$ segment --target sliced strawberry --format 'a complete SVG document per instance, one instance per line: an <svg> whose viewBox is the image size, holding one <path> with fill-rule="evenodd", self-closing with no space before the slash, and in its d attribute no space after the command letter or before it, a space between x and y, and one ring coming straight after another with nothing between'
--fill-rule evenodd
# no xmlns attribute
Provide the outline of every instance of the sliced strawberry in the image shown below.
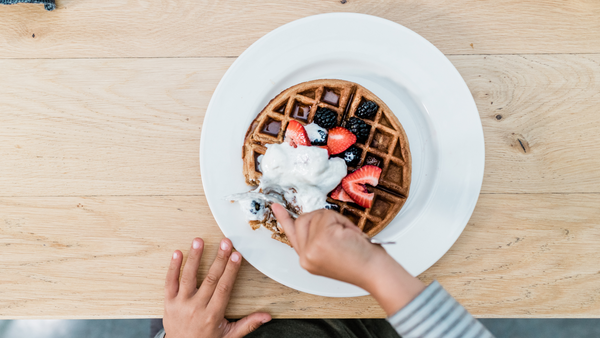
<svg viewBox="0 0 600 338"><path fill-rule="evenodd" d="M331 193L331 198L341 201L346 202L354 202L354 201L343 189L341 184L339 184Z"/></svg>
<svg viewBox="0 0 600 338"><path fill-rule="evenodd" d="M310 146L311 144L305 129L300 123L294 120L290 120L288 124L286 132L284 142L288 142L292 146L295 148L299 145L306 146Z"/></svg>
<svg viewBox="0 0 600 338"><path fill-rule="evenodd" d="M336 127L329 130L327 145L329 148L330 154L332 155L341 153L347 149L356 142L356 136L350 131L342 127Z"/></svg>
<svg viewBox="0 0 600 338"><path fill-rule="evenodd" d="M342 181L342 187L355 202L361 206L369 209L372 205L374 195L373 193L369 193L365 184L368 184L372 186L377 186L382 169L376 166L370 165L365 165L345 177Z"/></svg>

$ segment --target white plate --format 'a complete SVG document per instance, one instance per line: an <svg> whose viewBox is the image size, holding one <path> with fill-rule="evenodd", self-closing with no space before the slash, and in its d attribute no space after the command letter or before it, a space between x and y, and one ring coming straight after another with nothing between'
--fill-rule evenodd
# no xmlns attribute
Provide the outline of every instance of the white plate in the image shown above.
<svg viewBox="0 0 600 338"><path fill-rule="evenodd" d="M241 155L244 136L250 123L271 99L288 87L309 80L328 78L348 80L361 84L382 99L398 117L408 136L413 163L411 188L408 201L393 221L376 237L385 240L394 240L398 244L386 247L387 251L413 275L419 275L441 258L454 243L468 222L478 199L484 173L484 138L478 111L468 88L458 72L444 55L428 41L412 31L396 23L369 15L342 13L331 13L303 18L280 27L261 38L251 46L233 63L220 82L209 104L202 130L200 149L200 160L203 185L211 211L223 232L250 263L264 274L289 287L312 294L337 297L359 296L367 294L364 290L348 284L310 274L301 268L294 250L270 238L270 233L267 229L251 230L237 204L231 204L223 197L248 190L244 180Z"/></svg>

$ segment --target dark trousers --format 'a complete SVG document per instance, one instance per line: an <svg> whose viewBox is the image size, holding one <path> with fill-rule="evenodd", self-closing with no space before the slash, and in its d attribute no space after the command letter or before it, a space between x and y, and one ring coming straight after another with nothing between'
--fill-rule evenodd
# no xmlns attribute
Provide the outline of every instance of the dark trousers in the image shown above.
<svg viewBox="0 0 600 338"><path fill-rule="evenodd" d="M295 338L299 337L306 338L394 338L401 338L385 319L275 319L265 324L252 333L246 336L249 338ZM162 319L153 319L151 323L151 333L150 338L154 337L158 331L162 330Z"/></svg>
<svg viewBox="0 0 600 338"><path fill-rule="evenodd" d="M400 337L389 323L383 319L279 319L275 319L270 322L265 324L252 333L246 336L249 338L286 338L313 337L318 338L322 337L331 338L398 338Z"/></svg>

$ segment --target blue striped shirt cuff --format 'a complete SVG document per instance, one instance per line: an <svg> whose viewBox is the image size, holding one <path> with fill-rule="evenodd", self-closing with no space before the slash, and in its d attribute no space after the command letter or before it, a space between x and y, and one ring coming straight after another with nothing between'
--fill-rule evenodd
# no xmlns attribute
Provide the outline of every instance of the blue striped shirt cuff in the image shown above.
<svg viewBox="0 0 600 338"><path fill-rule="evenodd" d="M407 305L392 316L388 318L388 321L403 338L478 338L493 338L493 336L486 328L461 306L436 280L419 295Z"/></svg>

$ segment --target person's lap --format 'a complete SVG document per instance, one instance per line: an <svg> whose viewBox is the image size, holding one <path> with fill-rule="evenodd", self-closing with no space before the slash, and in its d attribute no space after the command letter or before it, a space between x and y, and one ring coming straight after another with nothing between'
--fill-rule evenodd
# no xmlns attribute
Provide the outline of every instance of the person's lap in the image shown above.
<svg viewBox="0 0 600 338"><path fill-rule="evenodd" d="M385 319L280 319L278 320L273 320L263 325L255 331L246 336L249 338L263 338L270 337L287 338L310 337L345 338L399 338L399 336L391 325Z"/></svg>

